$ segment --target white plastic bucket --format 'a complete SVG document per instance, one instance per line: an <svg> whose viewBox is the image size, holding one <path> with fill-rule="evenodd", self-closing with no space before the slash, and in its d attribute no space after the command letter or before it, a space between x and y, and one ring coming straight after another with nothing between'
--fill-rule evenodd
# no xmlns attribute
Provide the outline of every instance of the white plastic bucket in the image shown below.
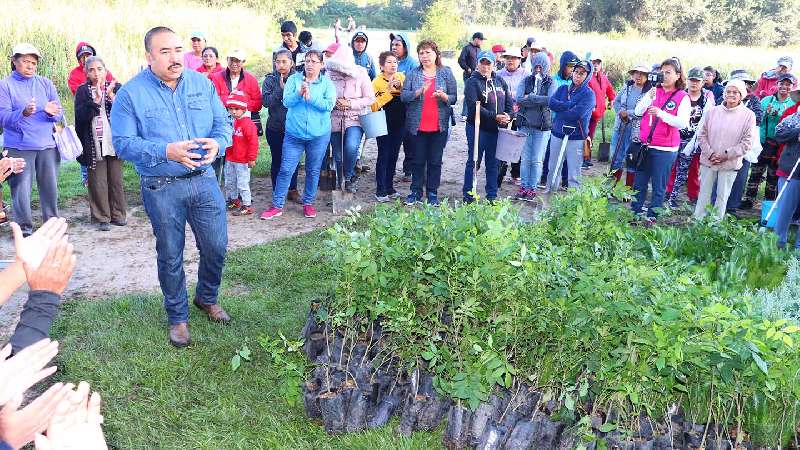
<svg viewBox="0 0 800 450"><path fill-rule="evenodd" d="M383 110L378 110L378 111L365 114L359 116L360 124L367 139L374 138L387 135L388 134L385 111Z"/></svg>

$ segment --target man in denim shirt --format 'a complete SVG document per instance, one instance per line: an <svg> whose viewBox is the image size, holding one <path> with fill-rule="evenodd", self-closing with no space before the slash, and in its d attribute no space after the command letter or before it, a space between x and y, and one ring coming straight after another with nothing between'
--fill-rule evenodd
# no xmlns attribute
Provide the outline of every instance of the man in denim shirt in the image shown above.
<svg viewBox="0 0 800 450"><path fill-rule="evenodd" d="M232 125L228 115L209 80L202 74L189 70L184 71L182 45L178 36L167 27L155 27L145 35L145 50L149 67L130 80L117 94L111 116L113 143L119 157L132 162L141 177L141 191L143 203L151 222L156 241L158 274L168 318L170 343L179 348L189 345L188 300L183 262L186 221L191 225L200 254L198 277L194 304L208 315L209 319L225 323L231 319L217 303L227 244L227 226L224 200L213 171L208 169L220 150L231 145Z"/></svg>

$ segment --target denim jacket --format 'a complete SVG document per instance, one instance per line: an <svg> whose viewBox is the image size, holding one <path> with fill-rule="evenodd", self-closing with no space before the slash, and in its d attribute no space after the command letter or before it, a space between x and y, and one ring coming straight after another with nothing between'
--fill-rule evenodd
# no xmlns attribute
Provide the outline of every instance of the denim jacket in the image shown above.
<svg viewBox="0 0 800 450"><path fill-rule="evenodd" d="M416 135L418 131L422 115L423 96L416 96L416 91L424 86L424 78L422 66L420 66L406 73L406 78L401 95L401 100L407 105L406 120L406 128L411 134ZM447 132L453 112L452 107L457 101L457 84L450 67L441 67L437 69L434 89L440 89L447 93L448 97L448 102L438 100L439 112L439 130L442 132Z"/></svg>

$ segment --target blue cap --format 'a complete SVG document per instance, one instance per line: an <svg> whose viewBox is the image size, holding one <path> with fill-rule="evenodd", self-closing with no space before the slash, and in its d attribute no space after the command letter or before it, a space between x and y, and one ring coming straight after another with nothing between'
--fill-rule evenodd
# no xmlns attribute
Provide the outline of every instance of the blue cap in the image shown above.
<svg viewBox="0 0 800 450"><path fill-rule="evenodd" d="M478 53L477 58L479 64L481 60L486 59L490 61L493 65L496 61L495 55L491 52L485 50Z"/></svg>

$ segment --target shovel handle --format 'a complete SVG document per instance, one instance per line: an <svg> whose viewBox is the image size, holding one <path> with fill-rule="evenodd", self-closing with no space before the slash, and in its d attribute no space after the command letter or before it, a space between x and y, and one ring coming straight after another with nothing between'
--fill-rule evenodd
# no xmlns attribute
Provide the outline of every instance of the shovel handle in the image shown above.
<svg viewBox="0 0 800 450"><path fill-rule="evenodd" d="M472 189L473 195L477 193L476 190L477 182L477 165L479 144L480 122L480 114L481 102L476 100L475 117L474 135L473 150L473 172Z"/></svg>

